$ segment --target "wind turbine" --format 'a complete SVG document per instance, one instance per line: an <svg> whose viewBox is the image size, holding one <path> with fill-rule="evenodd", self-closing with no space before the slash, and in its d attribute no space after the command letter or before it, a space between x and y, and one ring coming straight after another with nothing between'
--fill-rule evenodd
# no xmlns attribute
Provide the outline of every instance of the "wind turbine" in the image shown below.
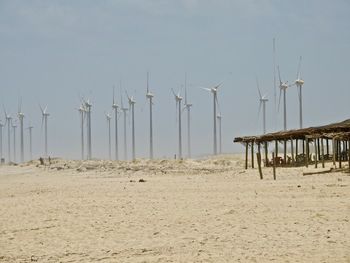
<svg viewBox="0 0 350 263"><path fill-rule="evenodd" d="M217 155L217 125L216 121L217 115L217 108L216 110L217 102L217 95L218 89L222 84L222 82L218 84L211 88L201 88L208 91L212 93L213 95L213 114L214 112L213 119L213 154L216 155Z"/></svg>
<svg viewBox="0 0 350 263"><path fill-rule="evenodd" d="M182 136L181 119L181 115L182 111L181 106L182 97L180 96L180 92L179 92L176 94L173 89L171 89L175 99L176 107L176 111L178 111L178 133L179 131L178 138L178 155L179 159L182 159Z"/></svg>
<svg viewBox="0 0 350 263"><path fill-rule="evenodd" d="M48 116L50 116L50 115L47 111L47 106L43 109L41 105L40 106L39 104L42 115L42 127L44 124L44 134L45 152L45 158L49 157L48 156Z"/></svg>
<svg viewBox="0 0 350 263"><path fill-rule="evenodd" d="M149 89L149 72L147 72L147 83L146 98L149 99L150 113L150 151L149 153L150 159L153 159L153 129L152 108L153 104L152 99L153 101L154 94L151 93Z"/></svg>
<svg viewBox="0 0 350 263"><path fill-rule="evenodd" d="M136 103L136 102L133 96L129 97L128 93L126 92L128 98L129 106L129 110L131 110L132 126L132 160L134 160L136 159L135 154L135 124L134 107Z"/></svg>
<svg viewBox="0 0 350 263"><path fill-rule="evenodd" d="M260 90L259 85L258 79L256 79L257 87L259 95L259 115L262 107L263 111L263 134L266 134L266 104L268 101L267 97L266 95L262 95Z"/></svg>
<svg viewBox="0 0 350 263"><path fill-rule="evenodd" d="M303 126L303 121L302 104L302 88L304 84L304 80L302 79L300 70L301 68L301 64L302 58L300 55L298 68L297 73L297 77L294 83L297 87L298 91L299 103L299 112L300 126L300 130Z"/></svg>
<svg viewBox="0 0 350 263"><path fill-rule="evenodd" d="M29 131L29 144L30 160L34 159L33 158L32 153L32 131L33 127L30 123L28 128L27 128Z"/></svg>
<svg viewBox="0 0 350 263"><path fill-rule="evenodd" d="M3 158L3 129L4 125L1 121L0 119L0 164L1 166L1 162Z"/></svg>
<svg viewBox="0 0 350 263"><path fill-rule="evenodd" d="M128 108L126 107L124 107L123 102L122 93L121 96L121 109L123 113L123 122L124 128L123 126L124 130L123 132L124 138L124 160L127 160L127 136L126 127L127 123L126 125L127 114Z"/></svg>
<svg viewBox="0 0 350 263"><path fill-rule="evenodd" d="M24 114L21 109L22 105L22 100L20 99L18 110L18 116L20 127L20 151L21 149L20 157L20 161L23 162L24 162L24 125L23 120L25 115Z"/></svg>
<svg viewBox="0 0 350 263"><path fill-rule="evenodd" d="M83 102L77 110L79 111L80 115L81 137L81 159L84 160L84 123L86 110Z"/></svg>
<svg viewBox="0 0 350 263"><path fill-rule="evenodd" d="M217 118L219 129L219 154L222 154L222 124L221 126L222 122L222 116L220 112L217 116Z"/></svg>
<svg viewBox="0 0 350 263"><path fill-rule="evenodd" d="M87 118L87 146L88 156L88 160L91 160L92 158L92 153L91 136L91 109L92 105L90 101L89 100L85 100L87 101L84 101L84 105L86 110Z"/></svg>
<svg viewBox="0 0 350 263"><path fill-rule="evenodd" d="M11 128L12 118L8 113L7 115L6 109L4 109L5 115L5 119L6 119L5 123L5 127L7 123L8 132L7 130L8 136L8 162L11 162L11 135L10 137L11 133Z"/></svg>
<svg viewBox="0 0 350 263"><path fill-rule="evenodd" d="M111 117L109 113L107 113L105 114L107 122L108 134L108 152L109 160L111 160Z"/></svg>
<svg viewBox="0 0 350 263"><path fill-rule="evenodd" d="M280 106L281 93L283 92L283 106L284 124L284 130L287 130L287 116L286 99L286 91L288 87L289 87L288 82L282 82L280 74L280 70L278 66L279 84L280 91L279 98L279 105L277 106Z"/></svg>
<svg viewBox="0 0 350 263"><path fill-rule="evenodd" d="M191 158L191 128L190 124L191 116L190 118L191 112L191 110L192 104L188 102L187 89L187 74L185 74L185 99L184 104L185 108L187 111L187 135L188 153L188 158Z"/></svg>
<svg viewBox="0 0 350 263"><path fill-rule="evenodd" d="M16 130L17 126L15 122L12 122L13 136L13 148L14 162L16 162Z"/></svg>
<svg viewBox="0 0 350 263"><path fill-rule="evenodd" d="M119 160L118 137L118 112L119 104L118 106L115 100L115 89L113 86L113 100L112 109L114 110L115 128L115 160Z"/></svg>

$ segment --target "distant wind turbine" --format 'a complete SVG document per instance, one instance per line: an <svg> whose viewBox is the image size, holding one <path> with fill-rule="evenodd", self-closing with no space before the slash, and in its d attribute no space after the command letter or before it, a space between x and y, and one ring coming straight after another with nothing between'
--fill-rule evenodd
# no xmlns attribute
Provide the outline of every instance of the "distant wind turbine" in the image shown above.
<svg viewBox="0 0 350 263"><path fill-rule="evenodd" d="M302 90L304 83L304 81L301 76L301 70L300 72L301 66L302 57L300 55L299 62L297 73L297 77L294 83L297 87L298 91L299 103L299 115L300 129L303 128L303 120L302 103Z"/></svg>
<svg viewBox="0 0 350 263"><path fill-rule="evenodd" d="M150 92L149 85L149 72L147 72L147 84L146 97L149 101L150 113L150 124L149 129L150 127L150 134L149 132L150 137L150 141L149 158L152 159L153 159L153 119L152 112L153 102L152 102L154 95Z"/></svg>
<svg viewBox="0 0 350 263"><path fill-rule="evenodd" d="M4 109L5 115L5 119L6 119L5 123L5 127L7 123L8 132L7 130L8 136L8 162L11 162L11 130L12 118L6 111L6 109Z"/></svg>
<svg viewBox="0 0 350 263"><path fill-rule="evenodd" d="M13 122L12 122L13 138L13 151L14 159L13 159L15 163L17 161L16 156L16 130L17 126L15 121Z"/></svg>
<svg viewBox="0 0 350 263"><path fill-rule="evenodd" d="M115 97L115 87L113 87L113 99L112 108L114 111L115 130L115 160L119 160L119 152L118 135L118 112L119 106L116 102Z"/></svg>
<svg viewBox="0 0 350 263"><path fill-rule="evenodd" d="M136 102L133 96L129 97L128 93L126 92L128 99L129 105L129 109L131 112L132 130L132 159L133 161L136 160L135 147L135 118L134 109Z"/></svg>
<svg viewBox="0 0 350 263"><path fill-rule="evenodd" d="M30 160L34 159L33 158L32 151L32 131L33 127L30 123L28 128L27 128L29 131L29 146Z"/></svg>
<svg viewBox="0 0 350 263"><path fill-rule="evenodd" d="M91 111L92 105L90 101L89 100L85 100L84 104L85 106L87 117L87 148L88 160L91 160L92 158L92 143L91 124Z"/></svg>
<svg viewBox="0 0 350 263"><path fill-rule="evenodd" d="M280 105L280 101L282 92L283 92L283 112L284 120L283 124L284 130L287 130L287 114L286 97L286 91L288 87L289 87L288 82L282 82L280 74L280 70L278 66L279 84L280 82L279 86L280 90L279 99L278 109Z"/></svg>
<svg viewBox="0 0 350 263"><path fill-rule="evenodd" d="M121 109L123 113L123 129L124 145L124 160L127 160L127 134L126 130L127 124L126 118L127 120L127 114L128 108L123 106L123 101L122 92L121 95Z"/></svg>
<svg viewBox="0 0 350 263"><path fill-rule="evenodd" d="M22 111L22 100L20 99L19 103L18 112L18 116L20 127L19 126L20 130L20 161L23 162L24 162L24 122L23 124L24 116L25 116L23 112Z"/></svg>
<svg viewBox="0 0 350 263"><path fill-rule="evenodd" d="M266 95L262 95L261 92L259 85L258 79L256 79L257 87L259 95L259 115L262 107L263 111L263 134L267 133L266 132L266 104L268 101L268 99Z"/></svg>
<svg viewBox="0 0 350 263"><path fill-rule="evenodd" d="M184 104L185 108L187 111L187 142L188 154L188 158L191 158L192 153L191 152L191 115L191 110L192 104L188 102L187 89L187 74L185 74L185 99Z"/></svg>
<svg viewBox="0 0 350 263"><path fill-rule="evenodd" d="M84 143L85 145L84 138L84 126L85 116L86 112L85 105L82 103L78 109L80 115L80 119L81 137L81 158L83 161L85 157L84 150Z"/></svg>
<svg viewBox="0 0 350 263"><path fill-rule="evenodd" d="M176 94L173 89L171 89L175 99L176 107L176 111L178 111L178 158L181 159L182 159L182 134L181 119L181 115L182 111L181 106L182 97L180 96L180 92L179 92Z"/></svg>
<svg viewBox="0 0 350 263"><path fill-rule="evenodd" d="M0 119L0 165L3 158L3 129L4 125Z"/></svg>
<svg viewBox="0 0 350 263"><path fill-rule="evenodd" d="M109 160L111 160L111 117L109 113L107 113L105 114L107 122L108 136L108 152Z"/></svg>
<svg viewBox="0 0 350 263"><path fill-rule="evenodd" d="M42 121L41 125L43 126L44 124L44 136L45 152L45 156L43 157L47 158L48 156L48 116L50 116L50 115L47 111L47 106L43 109L41 105L40 106L39 104L42 115Z"/></svg>
<svg viewBox="0 0 350 263"><path fill-rule="evenodd" d="M217 125L216 121L217 115L217 95L218 89L222 84L222 82L218 84L211 88L201 88L208 91L212 93L213 95L213 114L214 112L213 119L213 154L216 155L217 155Z"/></svg>

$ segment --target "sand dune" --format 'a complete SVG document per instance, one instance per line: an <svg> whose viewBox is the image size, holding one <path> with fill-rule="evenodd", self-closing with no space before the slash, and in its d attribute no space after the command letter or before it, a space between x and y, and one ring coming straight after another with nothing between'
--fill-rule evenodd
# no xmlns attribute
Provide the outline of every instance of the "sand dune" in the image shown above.
<svg viewBox="0 0 350 263"><path fill-rule="evenodd" d="M135 162L89 161L73 161L53 159L50 165L42 166L36 161L16 166L0 166L0 262L272 262L350 262L350 174L341 173L302 176L303 168L290 168L278 169L277 181L272 181L272 169L263 168L264 180L260 180L256 169L243 170L243 160L238 156L221 156L215 159L177 161L173 160L139 160Z"/></svg>

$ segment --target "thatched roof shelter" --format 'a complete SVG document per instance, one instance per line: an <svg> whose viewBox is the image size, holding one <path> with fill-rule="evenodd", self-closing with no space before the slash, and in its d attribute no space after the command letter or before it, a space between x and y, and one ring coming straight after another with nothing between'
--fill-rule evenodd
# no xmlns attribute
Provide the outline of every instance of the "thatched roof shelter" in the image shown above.
<svg viewBox="0 0 350 263"><path fill-rule="evenodd" d="M325 138L341 140L350 140L350 119L340 122L322 126L299 129L270 133L262 135L238 137L234 138L234 142L239 143L258 143L274 141L279 141L300 139L313 138Z"/></svg>

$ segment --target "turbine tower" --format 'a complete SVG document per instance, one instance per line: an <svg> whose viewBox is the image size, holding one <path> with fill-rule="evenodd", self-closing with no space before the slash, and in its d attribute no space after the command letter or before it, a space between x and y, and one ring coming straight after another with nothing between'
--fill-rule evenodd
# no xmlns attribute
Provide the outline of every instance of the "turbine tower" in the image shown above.
<svg viewBox="0 0 350 263"><path fill-rule="evenodd" d="M13 150L14 160L13 158L14 162L18 161L16 159L16 130L17 126L15 122L12 122L13 136Z"/></svg>
<svg viewBox="0 0 350 263"><path fill-rule="evenodd" d="M297 77L294 83L297 87L298 91L299 103L299 113L300 129L303 128L303 121L302 104L302 90L304 83L304 81L301 76L301 70L300 72L301 66L302 57L300 55L299 62L297 73Z"/></svg>
<svg viewBox="0 0 350 263"><path fill-rule="evenodd" d="M280 74L279 66L278 68L279 82L280 93L279 96L279 102L278 109L280 105L280 101L282 92L283 92L283 112L284 120L283 124L284 130L287 130L287 116L286 99L286 91L289 86L288 87L288 82L282 82Z"/></svg>
<svg viewBox="0 0 350 263"><path fill-rule="evenodd" d="M217 155L217 125L216 121L217 115L217 108L216 110L217 102L217 95L218 89L222 84L222 82L217 85L211 88L202 88L212 93L213 95L213 118L213 154L216 155Z"/></svg>
<svg viewBox="0 0 350 263"><path fill-rule="evenodd" d="M81 136L81 159L84 160L84 123L86 110L83 103L82 103L78 109L80 116L80 120Z"/></svg>
<svg viewBox="0 0 350 263"><path fill-rule="evenodd" d="M87 117L87 148L88 160L91 160L92 158L92 153L91 136L91 109L92 105L90 101L88 100L87 99L84 103L86 111Z"/></svg>
<svg viewBox="0 0 350 263"><path fill-rule="evenodd" d="M5 122L5 127L7 123L8 132L7 130L8 140L8 162L11 162L11 129L12 117L8 114L7 113L5 109L4 108L5 116L6 121Z"/></svg>
<svg viewBox="0 0 350 263"><path fill-rule="evenodd" d="M118 136L118 114L119 104L118 106L115 100L115 89L113 86L113 100L112 109L114 110L115 128L115 160L119 160L119 153Z"/></svg>
<svg viewBox="0 0 350 263"><path fill-rule="evenodd" d="M188 153L188 158L191 158L191 128L190 124L191 118L191 110L192 104L188 102L187 89L187 74L185 74L185 99L184 104L185 108L187 111L187 135Z"/></svg>
<svg viewBox="0 0 350 263"><path fill-rule="evenodd" d="M259 115L262 107L263 111L263 134L266 134L266 104L268 101L267 97L266 95L262 95L260 90L259 85L258 79L256 79L258 92L259 94Z"/></svg>
<svg viewBox="0 0 350 263"><path fill-rule="evenodd" d="M33 158L32 151L32 133L33 125L32 127L31 123L27 129L29 130L29 146L30 160L34 159Z"/></svg>
<svg viewBox="0 0 350 263"><path fill-rule="evenodd" d="M105 114L107 122L108 134L108 152L109 160L111 160L111 117L109 113L107 113Z"/></svg>
<svg viewBox="0 0 350 263"><path fill-rule="evenodd" d="M182 97L180 96L180 92L178 92L178 94L175 93L173 89L172 88L172 92L174 96L176 105L176 111L178 111L178 147L178 155L179 159L182 159L182 135L181 120L181 116L182 110L181 105Z"/></svg>
<svg viewBox="0 0 350 263"><path fill-rule="evenodd" d="M4 125L1 121L0 119L0 164L1 166L1 162L3 158L3 129Z"/></svg>
<svg viewBox="0 0 350 263"><path fill-rule="evenodd" d="M134 161L136 160L135 149L135 120L134 109L136 102L133 96L129 97L129 96L126 91L126 93L128 98L129 106L129 110L131 110L132 126L132 160Z"/></svg>
<svg viewBox="0 0 350 263"><path fill-rule="evenodd" d="M18 116L20 127L20 151L21 149L20 156L20 161L23 162L24 162L24 124L23 122L24 118L24 114L21 110L22 105L22 101L20 99L18 111Z"/></svg>
<svg viewBox="0 0 350 263"><path fill-rule="evenodd" d="M124 125L123 129L124 145L124 160L127 160L127 134L126 130L127 122L126 124L127 114L128 108L123 106L123 99L121 94L121 109L123 113L123 125Z"/></svg>
<svg viewBox="0 0 350 263"><path fill-rule="evenodd" d="M222 154L222 124L221 126L222 122L222 116L220 112L217 116L217 118L219 129L219 154Z"/></svg>
<svg viewBox="0 0 350 263"><path fill-rule="evenodd" d="M39 104L41 110L42 116L42 126L44 125L44 136L45 152L45 156L43 157L47 158L48 156L48 116L50 116L50 115L47 111L47 106L43 109Z"/></svg>
<svg viewBox="0 0 350 263"><path fill-rule="evenodd" d="M149 157L152 161L153 157L153 125L152 112L153 102L152 102L154 95L150 92L149 87L149 72L147 72L147 83L146 98L149 99L150 115L150 148Z"/></svg>

